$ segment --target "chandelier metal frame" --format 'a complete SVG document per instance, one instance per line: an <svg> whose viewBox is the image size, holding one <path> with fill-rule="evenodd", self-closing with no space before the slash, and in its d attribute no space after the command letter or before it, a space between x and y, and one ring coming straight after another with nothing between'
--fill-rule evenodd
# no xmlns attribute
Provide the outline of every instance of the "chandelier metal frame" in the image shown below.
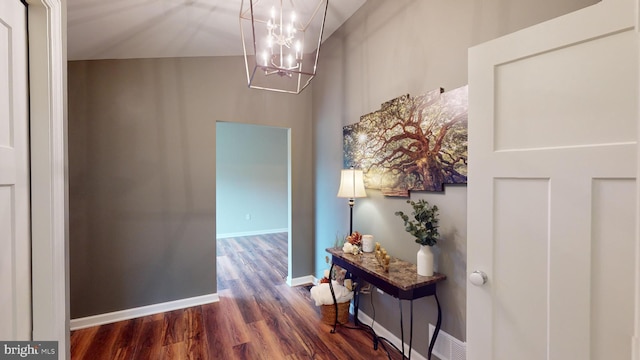
<svg viewBox="0 0 640 360"><path fill-rule="evenodd" d="M242 0L240 12L240 24L244 57L248 86L250 88L280 92L298 94L308 86L316 74L318 61L328 6L328 0L319 0L308 20L302 19L297 12L295 0L280 0L273 2L261 0ZM317 26L313 29L319 32L317 42L312 38L315 49L304 49L305 39L313 21L319 21L318 15L322 16L319 30ZM270 17L267 19L256 14L256 8L260 6L264 7L271 5ZM289 23L285 23L285 17L283 1L288 1L289 9L295 12ZM266 41L255 34L267 34L266 46L260 43ZM313 57L312 61L305 61L305 51ZM269 81L259 77L271 77L277 75L275 80ZM243 23L248 21L252 24L250 28ZM245 9L246 2L249 6ZM279 9L275 8L279 3Z"/></svg>

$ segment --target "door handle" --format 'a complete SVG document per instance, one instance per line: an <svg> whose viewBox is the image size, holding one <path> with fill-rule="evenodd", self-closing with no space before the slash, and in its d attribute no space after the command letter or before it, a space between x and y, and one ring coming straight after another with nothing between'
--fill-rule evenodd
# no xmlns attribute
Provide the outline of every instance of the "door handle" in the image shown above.
<svg viewBox="0 0 640 360"><path fill-rule="evenodd" d="M469 279L472 284L476 286L481 286L485 284L488 280L487 274L482 271L476 270L477 271L473 271L469 276Z"/></svg>

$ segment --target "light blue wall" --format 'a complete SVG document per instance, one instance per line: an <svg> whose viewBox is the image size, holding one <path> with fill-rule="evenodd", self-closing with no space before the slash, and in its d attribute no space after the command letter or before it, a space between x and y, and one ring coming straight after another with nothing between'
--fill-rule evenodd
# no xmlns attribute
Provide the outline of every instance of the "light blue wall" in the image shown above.
<svg viewBox="0 0 640 360"><path fill-rule="evenodd" d="M288 160L288 129L235 123L218 122L216 128L216 209L217 237L236 236L247 234L266 233L286 230L288 226Z"/></svg>

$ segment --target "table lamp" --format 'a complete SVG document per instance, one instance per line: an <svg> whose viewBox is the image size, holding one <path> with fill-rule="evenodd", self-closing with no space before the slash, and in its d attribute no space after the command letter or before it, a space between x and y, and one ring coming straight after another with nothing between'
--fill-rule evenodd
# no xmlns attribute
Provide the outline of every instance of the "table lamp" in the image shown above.
<svg viewBox="0 0 640 360"><path fill-rule="evenodd" d="M348 202L350 209L350 227L349 234L353 233L352 225L353 215L353 207L355 203L355 198L367 197L365 189L362 170L357 170L352 168L350 169L345 169L341 170L341 179L337 197L344 198L349 198Z"/></svg>

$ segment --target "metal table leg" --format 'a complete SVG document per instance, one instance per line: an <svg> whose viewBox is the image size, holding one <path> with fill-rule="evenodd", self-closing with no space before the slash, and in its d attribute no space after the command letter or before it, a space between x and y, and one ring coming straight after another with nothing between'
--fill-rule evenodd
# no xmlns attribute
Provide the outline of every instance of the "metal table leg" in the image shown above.
<svg viewBox="0 0 640 360"><path fill-rule="evenodd" d="M410 331L409 346L409 350L408 359L410 360L411 359L412 347L413 327L413 300L410 300Z"/></svg>
<svg viewBox="0 0 640 360"><path fill-rule="evenodd" d="M437 294L433 293L437 304L437 316L438 314L437 322L432 339L431 340L428 351L428 360L431 360L432 351L436 341L438 333L439 333L441 325L441 309Z"/></svg>
<svg viewBox="0 0 640 360"><path fill-rule="evenodd" d="M335 333L338 322L338 306L333 287L332 282L332 277L333 271L335 264L332 263L329 274L329 285L332 296L334 308L335 308L335 317L333 329L332 328L331 333Z"/></svg>
<svg viewBox="0 0 640 360"><path fill-rule="evenodd" d="M405 359L404 342L404 335L403 318L402 303L401 299L398 299L400 315L400 320L401 340L401 344L400 344L402 351L402 359Z"/></svg>

